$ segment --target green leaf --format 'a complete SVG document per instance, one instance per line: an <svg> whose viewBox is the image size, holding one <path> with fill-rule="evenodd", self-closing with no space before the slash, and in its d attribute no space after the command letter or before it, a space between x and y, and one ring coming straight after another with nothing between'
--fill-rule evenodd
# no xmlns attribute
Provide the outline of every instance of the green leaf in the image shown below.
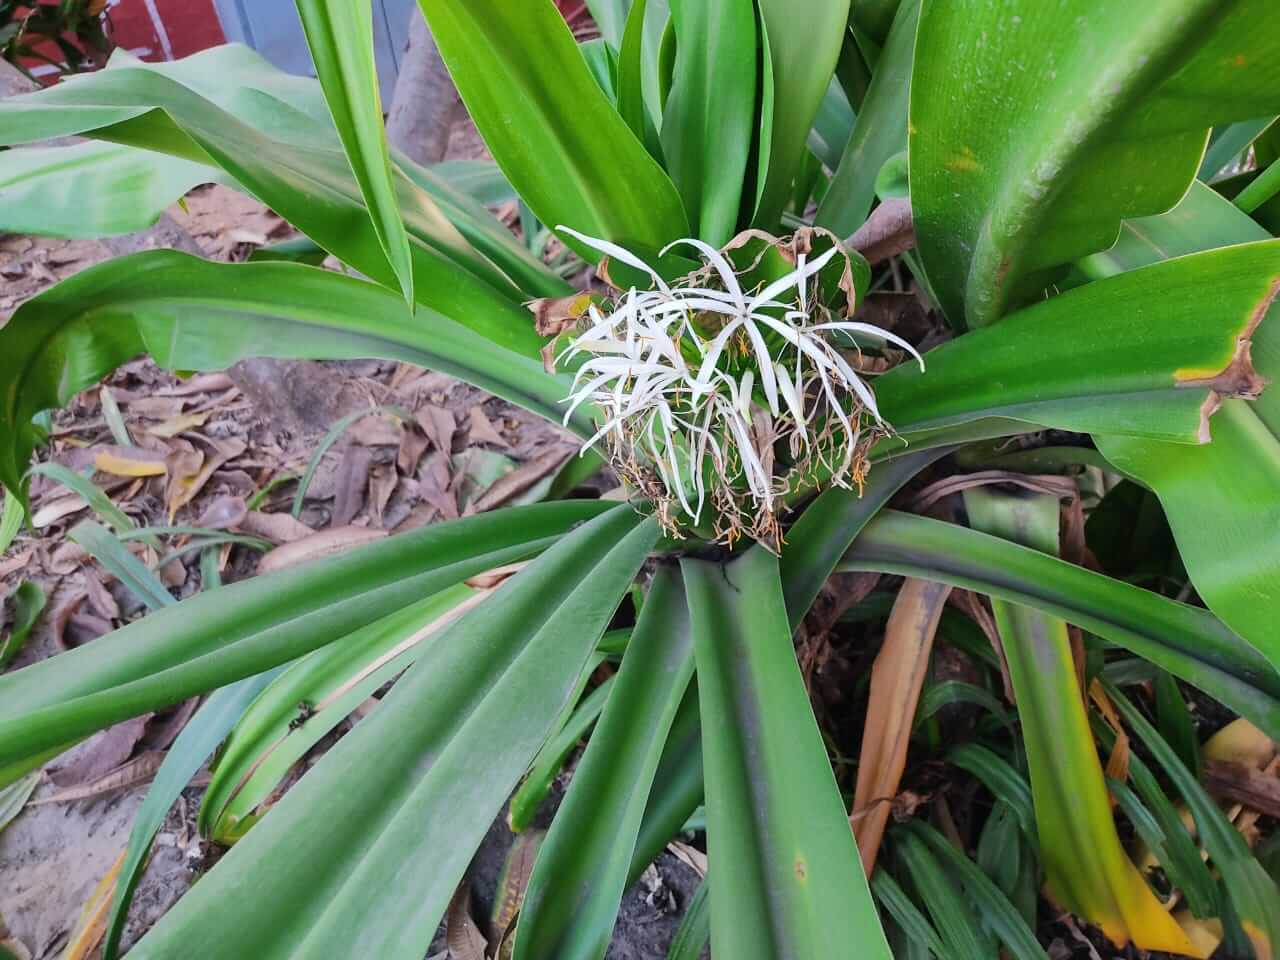
<svg viewBox="0 0 1280 960"><path fill-rule="evenodd" d="M648 69L644 55L645 30L648 7L646 0L636 0L627 16L625 29L619 54L617 107L619 113L637 138L644 143L651 156L661 163L661 142L645 100L644 80Z"/></svg>
<svg viewBox="0 0 1280 960"><path fill-rule="evenodd" d="M36 772L20 780L0 789L0 832L21 812L32 795L43 779L43 774Z"/></svg>
<svg viewBox="0 0 1280 960"><path fill-rule="evenodd" d="M1169 0L1155 17L1141 5L1122 7L1104 0L1070 0L1066 2L959 0L926 4L920 21L911 94L911 191L918 248L935 294L953 324L984 326L1020 304L1039 297L1066 263L1113 244L1121 219L1158 214L1177 204L1197 173L1211 126L1277 113L1280 106L1280 33L1270 28L1271 0Z"/></svg>
<svg viewBox="0 0 1280 960"><path fill-rule="evenodd" d="M1112 814L1065 621L1030 606L993 597L993 611L1015 696L1034 799L1040 859L1045 869L1047 887L1054 901L1101 928L1117 947L1132 941L1141 949L1193 954L1190 940L1156 898L1123 849ZM1006 494L979 487L963 491L971 526L1054 557L1059 550L1059 504L1056 496L1045 494Z"/></svg>
<svg viewBox="0 0 1280 960"><path fill-rule="evenodd" d="M616 49L620 49L624 42L626 24L629 16L629 11L634 8L634 0L587 0L586 5L605 42Z"/></svg>
<svg viewBox="0 0 1280 960"><path fill-rule="evenodd" d="M644 815L637 837L627 881L629 888L665 848L703 801L704 775L700 727L700 705L695 681L690 683L675 715L650 790Z"/></svg>
<svg viewBox="0 0 1280 960"><path fill-rule="evenodd" d="M719 248L735 234L755 125L758 41L755 11L751 0L670 0L676 40L674 73L663 116L661 139L667 168L683 200L694 236Z"/></svg>
<svg viewBox="0 0 1280 960"><path fill-rule="evenodd" d="M693 646L683 588L675 568L662 567L653 581L605 708L539 852L526 892L517 928L513 960L601 960L608 948L650 789L673 720L693 671Z"/></svg>
<svg viewBox="0 0 1280 960"><path fill-rule="evenodd" d="M198 942L208 958L348 957L359 954L394 960L420 960L475 849L574 690L578 676L655 540L658 526L622 505L583 525L500 587L497 593L440 634L380 705L316 764L270 813L142 939L131 955L140 959L173 957ZM270 876L271 884L245 884L245 876Z"/></svg>
<svg viewBox="0 0 1280 960"><path fill-rule="evenodd" d="M0 643L0 673L4 670L22 648L31 631L45 607L47 601L44 591L37 583L23 580L5 601L12 605L13 613L9 632Z"/></svg>
<svg viewBox="0 0 1280 960"><path fill-rule="evenodd" d="M916 31L920 9L920 0L904 0L897 11L885 50L877 66L836 172L818 210L816 223L844 236L851 234L865 220L874 199L876 176L887 160L907 148L907 114Z"/></svg>
<svg viewBox="0 0 1280 960"><path fill-rule="evenodd" d="M913 432L972 421L980 415L1033 420L1062 429L1153 437L1190 445L1207 440L1207 411L1200 410L1212 392L1225 396L1251 389L1231 367L1257 323L1259 309L1269 304L1280 278L1280 242L1264 242L1208 251L1141 268L1074 289L1011 315L995 328L979 330L946 343L925 355L926 373L913 364L902 364L876 380L880 412L910 441Z"/></svg>
<svg viewBox="0 0 1280 960"><path fill-rule="evenodd" d="M366 545L349 553L241 582L212 593L200 595L128 625L92 643L0 677L0 765L8 765L67 743L118 721L171 704L265 670L314 650L426 595L497 566L539 553L573 526L602 512L602 504L578 502L516 508L429 527Z"/></svg>
<svg viewBox="0 0 1280 960"><path fill-rule="evenodd" d="M1134 652L1214 697L1274 736L1280 736L1280 678L1265 658L1208 612L1084 569L1015 543L942 521L885 510L865 527L839 566L843 570L868 570L932 579L1033 607L1062 618Z"/></svg>
<svg viewBox="0 0 1280 960"><path fill-rule="evenodd" d="M56 462L34 464L29 471L31 475L43 475L61 484L80 496L100 519L109 524L118 534L134 529L134 523L110 498L105 492L88 478Z"/></svg>
<svg viewBox="0 0 1280 960"><path fill-rule="evenodd" d="M948 752L946 758L948 762L969 772L981 782L993 796L1006 805L1016 819L1023 834L1032 842L1037 842L1036 819L1032 793L1024 775L1015 770L1009 762L989 748L979 744L970 742L957 745Z"/></svg>
<svg viewBox="0 0 1280 960"><path fill-rule="evenodd" d="M223 369L245 356L278 356L323 359L378 357L402 360L454 375L556 421L561 418L569 380L546 374L537 360L518 355L422 306L411 316L402 300L377 285L296 263L218 264L171 251L157 249L92 267L27 301L0 332L0 381L13 387L0 397L0 481L15 492L39 436L31 420L40 411L64 405L74 394L139 353L147 352L162 366L178 370ZM509 346L535 350L541 342L529 323L506 334L504 317L484 317L484 304L477 304L472 324L494 324L492 332ZM577 430L593 432L589 414L574 422Z"/></svg>
<svg viewBox="0 0 1280 960"><path fill-rule="evenodd" d="M295 0L313 62L340 137L391 272L395 275L408 305L415 303L413 268L408 235L399 211L385 131L374 54L372 6L368 3L343 0Z"/></svg>
<svg viewBox="0 0 1280 960"><path fill-rule="evenodd" d="M667 955L667 960L699 960L710 938L710 905L709 894L710 886L708 880L705 876L700 883L692 898L687 903L680 925L672 939Z"/></svg>
<svg viewBox="0 0 1280 960"><path fill-rule="evenodd" d="M871 890L878 901L912 940L926 945L933 956L946 959L950 957L937 932L931 923L887 870L881 869L872 874L870 884Z"/></svg>
<svg viewBox="0 0 1280 960"><path fill-rule="evenodd" d="M76 525L68 534L69 539L93 555L106 570L112 574L141 601L153 611L173 605L176 601L155 573L125 548L124 544L107 530L92 521L86 520Z"/></svg>
<svg viewBox="0 0 1280 960"><path fill-rule="evenodd" d="M775 230L804 157L805 145L819 107L831 81L839 56L849 12L850 0L814 0L801 4L785 0L760 0L759 8L767 30L773 81L772 129L765 134L770 138L768 172L753 222L766 230Z"/></svg>
<svg viewBox="0 0 1280 960"><path fill-rule="evenodd" d="M1115 686L1103 680L1106 691L1126 723L1159 764L1182 796L1195 819L1201 843L1221 876L1229 898L1250 942L1259 958L1274 955L1275 944L1280 943L1280 889L1253 856L1243 837L1151 724Z"/></svg>
<svg viewBox="0 0 1280 960"><path fill-rule="evenodd" d="M1212 182L1215 176L1243 152L1277 119L1273 115L1257 119L1241 121L1214 129L1198 172L1198 178L1206 183Z"/></svg>
<svg viewBox="0 0 1280 960"><path fill-rule="evenodd" d="M269 671L260 675L246 678L213 693L182 730L169 749L148 790L147 795L136 814L118 877L102 953L104 960L115 960L130 905L155 837L163 825L172 806L259 692L272 681L279 671Z"/></svg>
<svg viewBox="0 0 1280 960"><path fill-rule="evenodd" d="M964 854L936 830L922 821L914 820L908 829L923 840L948 871L958 879L986 927L993 931L1016 960L1044 960L1045 954L1034 934L999 888Z"/></svg>
<svg viewBox="0 0 1280 960"><path fill-rule="evenodd" d="M787 535L786 549L782 552L781 563L783 586L789 620L792 628L798 627L826 581L865 525L875 517L894 494L916 474L949 452L945 447L895 458L875 467L863 489L857 492L834 487L823 492L805 509Z"/></svg>
<svg viewBox="0 0 1280 960"><path fill-rule="evenodd" d="M240 839L259 818L260 808L299 759L376 690L400 674L421 655L424 642L454 618L486 596L460 583L394 612L305 657L285 669L239 716L219 756L200 808L198 827L204 836L228 846Z"/></svg>
<svg viewBox="0 0 1280 960"><path fill-rule="evenodd" d="M21 498L15 495L13 491L6 486L4 493L2 512L0 516L0 555L8 551L21 528L25 515L25 509Z"/></svg>
<svg viewBox="0 0 1280 960"><path fill-rule="evenodd" d="M701 705L709 855L716 866L710 904L712 952L739 959L839 956L856 943L860 956L890 958L821 736L795 658L777 560L758 546L728 565L693 559L682 560L693 627Z"/></svg>
<svg viewBox="0 0 1280 960"><path fill-rule="evenodd" d="M199 184L227 179L205 164L112 143L91 142L55 147L29 147L0 152L0 228L7 232L90 238L131 233L150 227L173 201Z"/></svg>
<svg viewBox="0 0 1280 960"><path fill-rule="evenodd" d="M1211 444L1191 446L1103 434L1094 436L1099 448L1111 463L1155 491L1165 511L1182 559L1199 594L1217 615L1280 666L1280 649L1273 626L1280 607L1280 557L1272 547L1280 535L1280 513L1274 508L1280 484L1280 392L1272 387L1252 402L1226 398L1209 421ZM1088 275L1103 275L1171 257L1186 263L1207 246L1242 244L1215 251L1214 255L1270 247L1274 242L1244 214L1203 184L1195 184L1180 205L1165 216L1126 222L1116 247L1081 264ZM1264 297L1254 308L1252 321L1261 321L1251 335L1250 354L1258 374L1272 382L1280 377L1280 310ZM1273 279L1268 297L1280 290L1280 279Z"/></svg>
<svg viewBox="0 0 1280 960"><path fill-rule="evenodd" d="M891 25L901 0L852 0L850 11L850 23L876 43L884 43L891 30Z"/></svg>
<svg viewBox="0 0 1280 960"><path fill-rule="evenodd" d="M1268 201L1280 193L1280 161L1274 161L1262 171L1242 190L1234 198L1234 204L1246 213L1252 213Z"/></svg>
<svg viewBox="0 0 1280 960"><path fill-rule="evenodd" d="M246 47L221 46L173 63L145 64L117 51L107 69L32 94L0 101L0 140L11 144L69 135L84 135L156 151L224 170L235 182L353 268L385 285L399 288L316 83L275 71ZM484 300L495 312L505 309L514 324L521 294L502 271L473 248L443 214L430 195L401 173L393 178L411 245L418 292L424 303L463 321Z"/></svg>
<svg viewBox="0 0 1280 960"><path fill-rule="evenodd" d="M934 922L949 955L957 957L988 957L997 953L996 945L982 926L971 905L967 902L953 873L944 869L921 839L912 833L895 831L894 854L901 861L904 875L908 876Z"/></svg>
<svg viewBox="0 0 1280 960"><path fill-rule="evenodd" d="M552 784L569 755L596 722L612 689L614 676L610 676L581 700L555 735L538 753L520 787L513 795L508 808L508 822L512 832L519 833L529 828L541 805L550 792Z"/></svg>
<svg viewBox="0 0 1280 960"><path fill-rule="evenodd" d="M496 0L418 0L462 98L494 158L516 190L543 222L554 227L562 224L592 236L617 242L660 247L689 231L679 197L667 176L634 136L592 78L567 25L551 0L526 0L517 4ZM567 243L594 263L599 254L568 237Z"/></svg>

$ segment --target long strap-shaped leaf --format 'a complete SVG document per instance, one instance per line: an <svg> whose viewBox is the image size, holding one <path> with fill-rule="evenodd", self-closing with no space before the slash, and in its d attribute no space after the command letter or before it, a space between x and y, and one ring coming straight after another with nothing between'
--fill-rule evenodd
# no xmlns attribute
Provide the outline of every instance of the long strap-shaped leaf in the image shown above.
<svg viewBox="0 0 1280 960"><path fill-rule="evenodd" d="M927 373L910 363L897 367L876 381L880 412L903 434L990 416L1051 420L1056 427L1165 439L1192 444L1208 440L1207 416L1215 405L1200 409L1213 394L1219 397L1256 393L1261 384L1249 378L1247 343L1280 280L1280 242L1268 241L1203 252L1134 270L1080 287L1013 314L996 326L957 338L926 354Z"/></svg>
<svg viewBox="0 0 1280 960"><path fill-rule="evenodd" d="M607 704L538 855L526 892L516 933L514 960L600 960L607 950L653 778L671 725L693 671L693 645L683 587L676 569L660 568L643 606Z"/></svg>
<svg viewBox="0 0 1280 960"><path fill-rule="evenodd" d="M885 49L877 65L865 98L858 112L853 130L827 192L819 205L817 223L846 237L865 220L875 198L875 180L882 166L889 158L906 149L908 103L917 24L919 19L920 0L903 0L898 8Z"/></svg>
<svg viewBox="0 0 1280 960"><path fill-rule="evenodd" d="M296 0L311 56L349 162L369 212L376 235L408 304L414 304L414 280L409 238L400 214L384 128L374 53L372 4L347 0Z"/></svg>
<svg viewBox="0 0 1280 960"><path fill-rule="evenodd" d="M859 860L844 808L795 658L776 558L757 546L729 565L690 559L683 561L697 660L705 764L709 855L716 866L711 895L711 937L714 954L742 960L854 956L891 958Z"/></svg>
<svg viewBox="0 0 1280 960"><path fill-rule="evenodd" d="M672 86L664 110L661 134L663 151L672 177L682 197L695 235L718 247L734 236L755 125L758 40L755 10L750 0L671 0L676 50Z"/></svg>
<svg viewBox="0 0 1280 960"><path fill-rule="evenodd" d="M1005 540L942 521L885 510L865 527L839 567L845 570L869 570L934 579L1040 609L1060 617L1128 649L1210 694L1274 736L1280 737L1280 678L1268 662L1207 611L1186 605Z"/></svg>
<svg viewBox="0 0 1280 960"><path fill-rule="evenodd" d="M281 74L270 75L249 49L235 46L215 49L168 65L145 64L117 53L109 67L73 85L62 85L0 102L0 142L15 144L68 135L81 135L128 144L221 168L240 185L336 256L368 276L394 288L399 286L323 103L320 117L297 107L299 103L314 111L310 95L320 93L317 85ZM393 175L398 201L411 241L411 253L421 301L464 322L468 311L484 300L517 316L521 293L495 265L471 247L428 195L404 175ZM564 284L543 271L549 295L563 294ZM293 88L300 82L307 88L300 94Z"/></svg>
<svg viewBox="0 0 1280 960"><path fill-rule="evenodd" d="M552 226L565 225L596 237L655 248L688 233L688 225L678 196L667 175L649 155L594 81L567 25L551 0L418 0L462 98L494 158L518 192L542 222ZM578 244L579 252L595 260L599 254Z"/></svg>
<svg viewBox="0 0 1280 960"><path fill-rule="evenodd" d="M0 439L0 483L17 491L36 439L30 419L42 410L61 406L74 394L138 353L147 352L160 364L174 369L222 369L245 356L281 356L329 359L376 357L404 360L447 372L554 420L559 420L566 382L546 373L537 361L520 357L425 307L411 314L400 299L377 285L296 263L217 264L171 251L150 251L93 267L26 302L0 332ZM576 429L590 431L590 419L582 417Z"/></svg>
<svg viewBox="0 0 1280 960"><path fill-rule="evenodd" d="M765 229L774 229L788 199L818 107L827 90L839 56L850 5L849 0L816 0L798 5L788 0L762 0L759 8L768 33L773 82L774 104L771 129L764 133L771 141L768 152L769 166L756 216L758 224Z"/></svg>
<svg viewBox="0 0 1280 960"><path fill-rule="evenodd" d="M1226 893L1249 941L1259 959L1275 957L1280 940L1280 888L1254 856L1244 838L1154 727L1116 687L1104 681L1106 691L1124 720L1154 757L1182 796L1195 821L1201 843L1221 876Z"/></svg>
<svg viewBox="0 0 1280 960"><path fill-rule="evenodd" d="M1156 16L1147 5L1119 5L1108 0L1006 0L926 0L921 17L911 89L910 179L917 240L931 284L950 320L978 327L995 321L1012 306L1039 296L1057 266L1113 244L1122 218L1159 214L1176 204L1196 175L1211 125L1275 114L1280 106L1280 31L1275 30L1273 0L1164 0Z"/></svg>
<svg viewBox="0 0 1280 960"><path fill-rule="evenodd" d="M1280 669L1280 647L1274 631L1280 611L1280 464L1280 390L1271 385L1256 401L1226 400L1210 422L1212 443L1191 447L1116 435L1096 435L1098 447L1114 465L1154 488L1168 516L1184 563L1200 595L1215 613L1266 654ZM1090 258L1082 266L1092 276L1102 276L1213 247L1270 240L1269 234L1219 194L1197 182L1176 209L1165 215L1126 223L1115 248ZM1251 356L1259 374L1274 384L1280 377L1280 307L1260 303L1256 316L1261 322L1251 338ZM1270 292L1280 292L1280 279Z"/></svg>
<svg viewBox="0 0 1280 960"><path fill-rule="evenodd" d="M197 825L204 837L228 846L240 838L258 819L258 810L303 755L382 686L391 681L416 660L437 632L488 594L459 583L397 611L293 663L242 714L223 746L202 802Z"/></svg>
<svg viewBox="0 0 1280 960"><path fill-rule="evenodd" d="M288 661L339 638L415 600L481 572L541 551L574 526L601 513L601 505L586 502L537 505L437 525L367 545L344 555L238 583L150 615L90 644L0 677L0 766L63 744L128 717L163 707Z"/></svg>
<svg viewBox="0 0 1280 960"><path fill-rule="evenodd" d="M1112 813L1065 622L1036 608L995 598L993 609L1017 705L1035 805L1037 837L1048 888L1054 901L1101 928L1120 947L1132 940L1139 948L1195 955L1195 947L1156 898L1122 847ZM965 492L965 503L972 525L1051 556L1057 555L1059 539L1059 506L1055 496L1006 494L974 488Z"/></svg>
<svg viewBox="0 0 1280 960"><path fill-rule="evenodd" d="M657 524L622 505L582 526L498 589L497 593L441 634L374 713L326 755L303 779L132 951L137 958L168 958L188 952L195 943L205 958L343 958L362 954L388 960L421 960L458 881L503 802L551 730L582 669L657 536ZM261 883L245 884L245 876L269 878Z"/></svg>

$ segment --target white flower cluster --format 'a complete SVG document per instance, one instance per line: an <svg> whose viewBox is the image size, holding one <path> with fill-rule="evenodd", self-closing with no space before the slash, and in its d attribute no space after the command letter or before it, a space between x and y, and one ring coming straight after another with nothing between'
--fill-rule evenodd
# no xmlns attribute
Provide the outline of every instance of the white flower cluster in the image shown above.
<svg viewBox="0 0 1280 960"><path fill-rule="evenodd" d="M620 246L560 226L562 232L653 279L652 290L627 289L605 309L593 304L558 361L589 355L577 368L565 421L584 403L591 402L605 413L605 421L583 449L607 441L613 462L629 481L656 473L670 506L677 503L690 522L700 523L710 493L715 509L732 520L721 532L757 535L775 526L774 509L790 482L775 469L774 444L787 438L794 456L821 458L835 483L847 483L862 433L864 411L876 427L883 427L873 392L828 338L838 332L862 334L898 345L924 363L910 343L874 325L841 319L818 305L818 273L842 251L838 244L815 258L797 251L794 270L754 291L744 290L734 266L722 252L697 239L679 239L659 254L681 245L696 249L705 267L669 284L641 259Z"/></svg>

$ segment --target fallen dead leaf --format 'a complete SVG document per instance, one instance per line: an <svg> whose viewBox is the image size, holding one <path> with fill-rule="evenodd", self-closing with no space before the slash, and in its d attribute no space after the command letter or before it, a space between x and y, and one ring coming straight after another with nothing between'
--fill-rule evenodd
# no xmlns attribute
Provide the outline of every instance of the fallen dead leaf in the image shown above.
<svg viewBox="0 0 1280 960"><path fill-rule="evenodd" d="M334 506L330 522L333 527L348 526L362 508L369 482L369 472L372 461L372 452L366 447L351 443L344 452L335 479Z"/></svg>
<svg viewBox="0 0 1280 960"><path fill-rule="evenodd" d="M469 880L464 877L450 901L445 916L446 938L449 955L454 960L487 960L488 943L471 914L471 897Z"/></svg>
<svg viewBox="0 0 1280 960"><path fill-rule="evenodd" d="M49 778L53 784L65 791L93 786L106 777L114 774L127 764L142 737L151 715L145 714L119 723L96 735L84 748L77 750L70 760L59 766L48 768Z"/></svg>
<svg viewBox="0 0 1280 960"><path fill-rule="evenodd" d="M249 511L236 529L246 533L261 536L278 544L299 541L314 534L313 529L287 513L267 513L256 511Z"/></svg>
<svg viewBox="0 0 1280 960"><path fill-rule="evenodd" d="M452 452L452 442L456 427L456 422L452 413L443 407L431 404L416 411L415 415L419 424L436 450L448 457Z"/></svg>
<svg viewBox="0 0 1280 960"><path fill-rule="evenodd" d="M215 471L225 463L241 455L247 448L247 443L237 438L215 439L201 436L200 440L208 449L202 466L195 474L184 477L178 485L171 484L168 500L168 514L171 521L178 509L189 503L203 488Z"/></svg>
<svg viewBox="0 0 1280 960"><path fill-rule="evenodd" d="M707 873L708 863L707 855L698 849L680 841L670 841L667 846L667 850L697 873L699 877L705 877Z"/></svg>
<svg viewBox="0 0 1280 960"><path fill-rule="evenodd" d="M173 386L162 389L157 392L163 396L188 396L193 394L226 390L234 387L234 383L225 372L199 374L191 377Z"/></svg>
<svg viewBox="0 0 1280 960"><path fill-rule="evenodd" d="M406 476L411 476L416 472L422 456L430 445L430 441L425 433L418 424L406 424L401 431L397 456L397 466L400 472Z"/></svg>
<svg viewBox="0 0 1280 960"><path fill-rule="evenodd" d="M156 452L136 447L126 447L113 446L96 448L93 461L96 469L102 472L124 477L140 477L161 476L168 472L164 455Z"/></svg>
<svg viewBox="0 0 1280 960"><path fill-rule="evenodd" d="M203 412L184 414L170 418L146 430L148 434L163 438L172 438L182 433L203 425L213 413L210 409Z"/></svg>
<svg viewBox="0 0 1280 960"><path fill-rule="evenodd" d="M468 438L471 443L486 443L508 449L511 445L503 438L485 414L480 405L474 405L469 412L469 433Z"/></svg>
<svg viewBox="0 0 1280 960"><path fill-rule="evenodd" d="M502 477L490 486L479 498L469 505L466 511L467 515L483 512L499 506L529 489L540 480L557 470L572 453L564 449L554 449L532 461L523 465Z"/></svg>
<svg viewBox="0 0 1280 960"><path fill-rule="evenodd" d="M247 518L248 512L244 497L225 495L216 498L204 509L195 525L200 527L220 530L237 528Z"/></svg>
<svg viewBox="0 0 1280 960"><path fill-rule="evenodd" d="M266 573L294 566L300 563L343 552L355 546L385 537L388 531L356 526L346 526L323 530L305 538L281 546L263 556L258 567L259 573Z"/></svg>
<svg viewBox="0 0 1280 960"><path fill-rule="evenodd" d="M389 463L375 466L369 475L368 492L368 506L373 527L383 527L386 508L400 482L400 478L394 466Z"/></svg>
<svg viewBox="0 0 1280 960"><path fill-rule="evenodd" d="M34 529L43 529L67 517L79 513L88 507L87 503L79 495L72 494L59 497L43 505L34 512L31 521Z"/></svg>

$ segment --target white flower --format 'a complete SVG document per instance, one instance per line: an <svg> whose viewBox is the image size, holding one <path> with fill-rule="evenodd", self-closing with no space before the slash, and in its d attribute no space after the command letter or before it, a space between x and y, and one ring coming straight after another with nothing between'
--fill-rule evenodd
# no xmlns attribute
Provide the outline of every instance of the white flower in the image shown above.
<svg viewBox="0 0 1280 960"><path fill-rule="evenodd" d="M692 237L665 247L693 247L704 267L670 284L631 251L562 226L558 229L619 262L648 275L654 283L648 291L632 287L605 306L592 304L557 362L586 358L576 369L565 422L583 403L594 403L607 417L583 449L605 442L621 474L666 509L677 505L690 522L700 524L709 497L716 511L717 533L725 540L744 532L761 539L777 533L775 510L797 467L779 476L773 444L787 439L792 456L803 464L816 457L838 485L861 478L864 425L875 436L886 432L872 391L828 337L838 334L859 334L899 346L924 363L911 344L876 326L847 320L820 303L820 272L844 251L837 243L812 259L796 244L793 270L757 290L743 290L742 277L724 253Z"/></svg>

